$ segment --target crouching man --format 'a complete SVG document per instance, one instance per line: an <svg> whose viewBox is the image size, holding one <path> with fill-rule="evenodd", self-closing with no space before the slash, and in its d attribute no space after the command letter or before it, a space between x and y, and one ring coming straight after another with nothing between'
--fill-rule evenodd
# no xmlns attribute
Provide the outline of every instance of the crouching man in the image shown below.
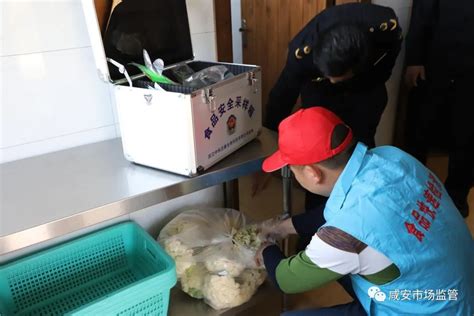
<svg viewBox="0 0 474 316"><path fill-rule="evenodd" d="M282 121L279 127L278 151L264 161L262 170L271 172L288 165L301 185L311 192L329 197L324 212L325 223L312 222L310 212L305 224L316 232L305 250L287 259L277 245L265 244L257 253L257 261L263 261L270 277L281 290L287 293L301 292L322 286L337 279L354 299L352 303L317 310L289 311L286 315L474 315L474 242L464 221L439 179L428 169L411 156L392 146L383 146L368 150L367 146L354 140L350 129L333 113L321 106L300 110ZM293 218L280 221L268 221L261 226L262 233L282 238L289 234L306 234L293 225Z"/></svg>

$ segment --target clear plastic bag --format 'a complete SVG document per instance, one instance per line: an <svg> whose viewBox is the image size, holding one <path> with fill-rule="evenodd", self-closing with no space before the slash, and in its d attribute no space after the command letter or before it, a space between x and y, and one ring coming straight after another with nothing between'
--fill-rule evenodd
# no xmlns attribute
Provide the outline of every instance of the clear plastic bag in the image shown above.
<svg viewBox="0 0 474 316"><path fill-rule="evenodd" d="M263 241L258 234L256 225L248 224L242 213L232 209L214 209L191 210L181 213L168 223L161 231L158 240L171 257L175 260L177 273L183 291L193 297L203 299L209 305L215 309L223 309L238 306L248 301L267 277L263 267L257 267L255 260L255 254Z"/></svg>
<svg viewBox="0 0 474 316"><path fill-rule="evenodd" d="M215 65L217 66L212 66L196 72L184 80L183 85L198 89L219 82L219 81L233 77L233 75L228 69L228 68L222 65Z"/></svg>

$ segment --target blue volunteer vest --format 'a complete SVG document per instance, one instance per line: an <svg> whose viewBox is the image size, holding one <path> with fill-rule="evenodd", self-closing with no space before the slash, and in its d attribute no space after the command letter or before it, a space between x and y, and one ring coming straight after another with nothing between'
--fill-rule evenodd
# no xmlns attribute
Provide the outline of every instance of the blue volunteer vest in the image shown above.
<svg viewBox="0 0 474 316"><path fill-rule="evenodd" d="M464 221L438 178L413 157L394 147L388 146L379 147L368 151L366 146L359 143L337 182L327 202L324 214L327 221L326 226L334 226L346 232L387 256L399 268L401 276L387 284L376 286L359 275L351 275L353 286L358 298L369 315L474 315L474 242Z"/></svg>

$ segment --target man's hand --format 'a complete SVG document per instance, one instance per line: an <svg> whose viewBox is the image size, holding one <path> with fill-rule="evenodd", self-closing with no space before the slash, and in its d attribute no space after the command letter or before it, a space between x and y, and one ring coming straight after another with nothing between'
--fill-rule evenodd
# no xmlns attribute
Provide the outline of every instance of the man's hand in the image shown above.
<svg viewBox="0 0 474 316"><path fill-rule="evenodd" d="M275 218L273 218L264 221L256 225L259 232L259 235L262 240L269 241L274 242L272 241L280 240L285 238L291 234L297 234L292 223L291 218L288 218L283 220Z"/></svg>
<svg viewBox="0 0 474 316"><path fill-rule="evenodd" d="M422 80L426 80L425 67L421 65L416 65L414 66L408 66L406 70L405 77L405 81L407 85L410 89L414 87L417 87L417 81L419 77Z"/></svg>

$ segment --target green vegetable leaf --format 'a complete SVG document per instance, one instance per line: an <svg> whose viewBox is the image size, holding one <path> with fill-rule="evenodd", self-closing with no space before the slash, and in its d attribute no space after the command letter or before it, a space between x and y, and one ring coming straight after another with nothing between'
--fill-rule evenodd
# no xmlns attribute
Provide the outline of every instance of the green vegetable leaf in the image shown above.
<svg viewBox="0 0 474 316"><path fill-rule="evenodd" d="M234 234L232 238L234 243L241 245L253 250L257 250L260 246L261 245L261 241L258 236L258 231L255 225L250 225L248 226L243 228L238 231Z"/></svg>
<svg viewBox="0 0 474 316"><path fill-rule="evenodd" d="M140 69L140 71L148 77L151 81L159 83L173 84L177 84L165 76L159 74L152 70L151 70L143 65L133 62L128 64L135 66Z"/></svg>

